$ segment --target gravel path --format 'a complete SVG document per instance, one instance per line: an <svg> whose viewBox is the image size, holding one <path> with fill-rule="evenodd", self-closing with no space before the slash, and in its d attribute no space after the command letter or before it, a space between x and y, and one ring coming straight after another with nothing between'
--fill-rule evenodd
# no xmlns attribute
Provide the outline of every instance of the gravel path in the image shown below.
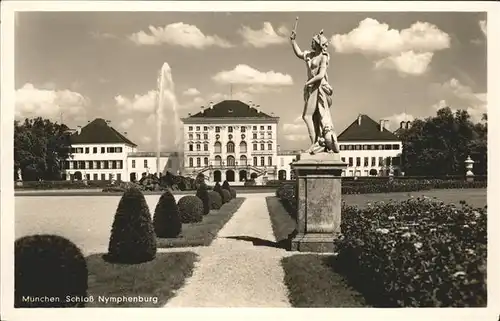
<svg viewBox="0 0 500 321"><path fill-rule="evenodd" d="M290 307L286 287L283 283L284 273L280 262L283 257L287 256L287 251L272 246L275 241L267 208L265 198L261 195L246 195L246 200L230 221L225 225L211 245L205 248L196 248L200 258L196 264L193 276L186 281L186 285L178 291L177 295L168 302L165 307Z"/></svg>

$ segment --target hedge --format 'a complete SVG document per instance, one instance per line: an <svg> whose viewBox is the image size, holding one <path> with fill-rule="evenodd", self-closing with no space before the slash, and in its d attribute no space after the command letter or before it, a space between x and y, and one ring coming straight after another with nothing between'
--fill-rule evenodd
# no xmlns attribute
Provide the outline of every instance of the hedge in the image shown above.
<svg viewBox="0 0 500 321"><path fill-rule="evenodd" d="M413 198L400 202L377 203L363 209L344 205L342 209L342 234L336 242L338 254L336 264L353 284L376 306L393 307L485 307L487 300L486 275L487 241L487 229L486 208L473 208L462 202L462 206L448 205L425 197Z"/></svg>

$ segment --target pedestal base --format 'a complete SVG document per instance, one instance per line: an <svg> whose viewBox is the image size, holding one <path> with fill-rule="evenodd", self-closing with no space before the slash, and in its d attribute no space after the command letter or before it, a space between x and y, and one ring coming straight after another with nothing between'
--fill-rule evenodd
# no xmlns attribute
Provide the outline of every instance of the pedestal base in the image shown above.
<svg viewBox="0 0 500 321"><path fill-rule="evenodd" d="M328 233L310 233L308 234L298 234L291 242L291 251L307 252L324 253L334 253L336 249L335 248L334 241L336 237L335 235Z"/></svg>
<svg viewBox="0 0 500 321"><path fill-rule="evenodd" d="M341 177L342 171L348 165L341 161L339 154L320 153L315 155L301 154L297 162L292 163L292 166L295 171L297 179L297 230L298 234L291 241L291 251L326 253L331 253L335 251L334 239L341 233Z"/></svg>

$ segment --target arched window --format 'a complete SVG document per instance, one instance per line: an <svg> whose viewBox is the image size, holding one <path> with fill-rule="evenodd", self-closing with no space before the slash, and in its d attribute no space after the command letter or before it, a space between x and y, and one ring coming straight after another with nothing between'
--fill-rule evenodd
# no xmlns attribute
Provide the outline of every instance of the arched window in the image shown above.
<svg viewBox="0 0 500 321"><path fill-rule="evenodd" d="M193 144L190 144L188 145L189 151L193 151Z"/></svg>
<svg viewBox="0 0 500 321"><path fill-rule="evenodd" d="M220 142L216 142L214 145L214 152L217 153L221 153L221 144Z"/></svg>
<svg viewBox="0 0 500 321"><path fill-rule="evenodd" d="M201 145L200 144L196 144L196 150L199 151L201 150Z"/></svg>
<svg viewBox="0 0 500 321"><path fill-rule="evenodd" d="M260 164L261 166L265 166L265 158L264 157L260 157Z"/></svg>
<svg viewBox="0 0 500 321"><path fill-rule="evenodd" d="M247 143L243 141L242 141L239 146L240 148L240 153L246 153L247 151Z"/></svg>
<svg viewBox="0 0 500 321"><path fill-rule="evenodd" d="M208 157L205 157L204 160L204 166L208 166L209 160L208 162Z"/></svg>
<svg viewBox="0 0 500 321"><path fill-rule="evenodd" d="M206 142L204 145L204 151L208 151L208 145Z"/></svg>
<svg viewBox="0 0 500 321"><path fill-rule="evenodd" d="M258 166L258 164L257 161L258 163L257 157L253 157L253 166Z"/></svg>
<svg viewBox="0 0 500 321"><path fill-rule="evenodd" d="M201 158L198 157L197 160L197 167L201 167Z"/></svg>
<svg viewBox="0 0 500 321"><path fill-rule="evenodd" d="M230 166L235 166L235 160L234 156L231 156L231 155L227 157L227 165Z"/></svg>
<svg viewBox="0 0 500 321"><path fill-rule="evenodd" d="M214 160L215 160L214 165L216 166L220 166L221 164L222 159L221 156L217 155Z"/></svg>
<svg viewBox="0 0 500 321"><path fill-rule="evenodd" d="M227 145L227 152L230 153L234 153L235 147L234 143L232 142L228 142Z"/></svg>
<svg viewBox="0 0 500 321"><path fill-rule="evenodd" d="M189 167L193 167L193 158L189 158Z"/></svg>
<svg viewBox="0 0 500 321"><path fill-rule="evenodd" d="M247 165L247 157L245 155L241 155L240 158L240 165Z"/></svg>
<svg viewBox="0 0 500 321"><path fill-rule="evenodd" d="M272 163L272 158L270 155L268 158L268 166L272 166L273 164L272 165L273 161Z"/></svg>

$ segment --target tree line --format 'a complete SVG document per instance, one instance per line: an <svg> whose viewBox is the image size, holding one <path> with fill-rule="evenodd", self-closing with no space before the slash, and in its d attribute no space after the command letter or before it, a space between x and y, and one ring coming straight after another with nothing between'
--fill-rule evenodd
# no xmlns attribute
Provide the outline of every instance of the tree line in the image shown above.
<svg viewBox="0 0 500 321"><path fill-rule="evenodd" d="M465 161L469 155L474 162L473 171L475 175L487 175L487 114L483 114L481 122L474 123L466 110L457 110L454 114L450 108L446 107L438 110L436 116L414 120L408 129L401 129L396 132L403 142L402 161L402 168L406 176L431 176L464 175L466 171Z"/></svg>
<svg viewBox="0 0 500 321"><path fill-rule="evenodd" d="M447 107L437 111L436 116L414 120L408 128L398 129L396 133L403 143L403 149L401 157L402 170L408 176L431 176L462 175L466 172L465 161L469 155L474 161L474 175L487 175L487 117L485 113L481 122L474 123L467 111L459 110L454 113ZM18 179L19 169L23 180L27 181L44 180L60 180L63 162L71 156L71 149L69 129L66 125L53 122L48 119L38 118L26 119L22 122L14 121L14 180Z"/></svg>

